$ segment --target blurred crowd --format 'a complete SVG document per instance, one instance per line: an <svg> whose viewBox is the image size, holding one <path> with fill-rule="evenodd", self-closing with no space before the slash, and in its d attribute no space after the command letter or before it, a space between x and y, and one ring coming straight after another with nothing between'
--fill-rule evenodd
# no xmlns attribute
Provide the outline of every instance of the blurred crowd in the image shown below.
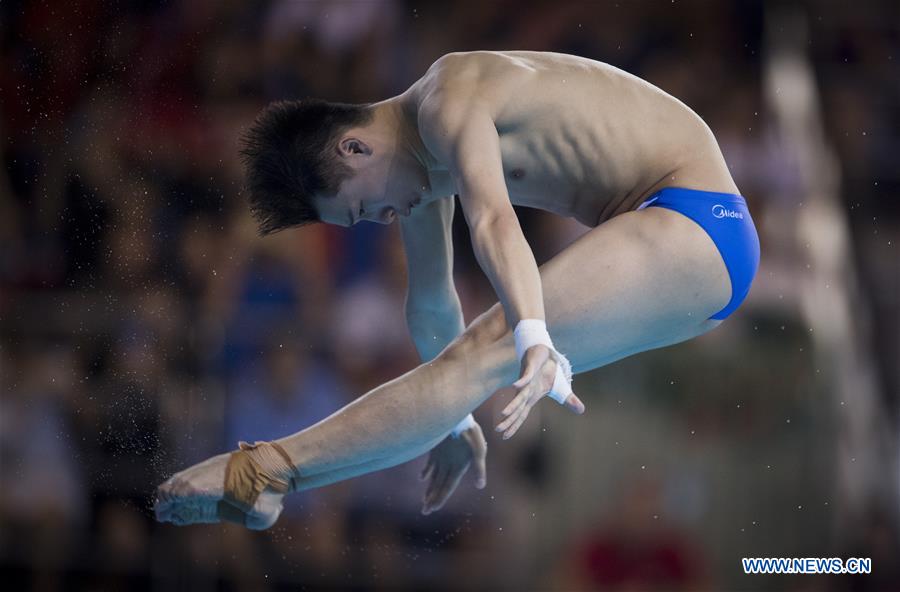
<svg viewBox="0 0 900 592"><path fill-rule="evenodd" d="M273 589L304 585L309 589L755 589L765 584L785 589L880 589L898 585L896 509L873 503L864 518L835 534L836 410L788 285L808 264L782 215L802 206L798 157L780 140L761 82L769 6L760 2L415 2L407 0L193 2L12 1L0 3L0 483L0 574L17 589ZM315 226L259 239L244 203L237 139L262 107L271 100L313 96L343 102L370 102L400 93L445 52L476 49L531 49L572 53L610 63L653 82L697 111L714 130L760 229L764 263L750 299L733 320L703 339L591 373L575 383L594 418L571 419L550 408L510 444L490 441L488 489L476 492L467 478L443 512L419 516L421 461L292 498L274 529L259 534L228 525L179 529L152 522L152 489L175 470L246 441L279 437L307 426L419 362L404 322L405 263L396 228L365 224L349 229ZM868 317L882 407L896 418L900 399L900 267L897 256L900 239L900 8L892 3L798 2L806 19L827 138L840 158L841 194ZM752 580L740 574L740 556L851 556L872 556L876 574L864 580ZM496 300L467 246L466 225L456 219L456 280L468 321ZM586 230L574 223L523 209L522 223L540 263ZM488 432L497 416L493 400L475 414Z"/></svg>

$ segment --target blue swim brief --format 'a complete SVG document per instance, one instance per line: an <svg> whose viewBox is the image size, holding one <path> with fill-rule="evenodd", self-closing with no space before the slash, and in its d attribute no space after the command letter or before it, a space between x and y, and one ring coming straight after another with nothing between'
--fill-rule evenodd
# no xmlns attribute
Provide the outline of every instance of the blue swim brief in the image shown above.
<svg viewBox="0 0 900 592"><path fill-rule="evenodd" d="M760 252L759 239L745 200L741 195L670 187L658 191L640 205L638 210L648 207L662 207L681 213L695 222L707 232L720 252L730 277L732 289L731 299L724 308L709 318L718 320L725 319L743 302L747 295L759 264Z"/></svg>

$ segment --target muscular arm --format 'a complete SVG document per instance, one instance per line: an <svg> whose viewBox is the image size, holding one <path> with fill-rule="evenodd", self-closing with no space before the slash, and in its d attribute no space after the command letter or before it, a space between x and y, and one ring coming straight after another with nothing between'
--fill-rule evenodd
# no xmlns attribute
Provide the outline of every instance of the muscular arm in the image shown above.
<svg viewBox="0 0 900 592"><path fill-rule="evenodd" d="M441 90L432 94L420 107L419 125L423 140L435 156L446 164L460 191L460 202L471 234L473 249L480 265L488 277L502 304L509 325L513 327L523 318L544 320L543 294L537 266L532 252L523 235L509 198L503 174L499 138L488 109L473 97L446 96L451 91Z"/></svg>
<svg viewBox="0 0 900 592"><path fill-rule="evenodd" d="M410 217L401 219L401 231L407 259L408 287L405 309L409 331L422 361L426 362L431 360L465 329L460 302L453 283L452 270L453 254L451 228L455 204L453 197L447 197L414 209Z"/></svg>
<svg viewBox="0 0 900 592"><path fill-rule="evenodd" d="M555 350L546 327L542 284L534 256L523 235L509 197L504 176L499 137L489 105L474 92L468 73L451 81L436 80L434 89L420 102L418 122L422 140L435 157L446 165L460 193L460 202L468 224L477 260L489 279L502 304L507 324L514 332L517 354L521 363L519 379L512 384L518 390L513 400L502 412L507 417L496 427L507 438L514 434L528 415L528 410L542 397L548 394L577 413L583 412L583 406L571 389L571 375L567 359Z"/></svg>

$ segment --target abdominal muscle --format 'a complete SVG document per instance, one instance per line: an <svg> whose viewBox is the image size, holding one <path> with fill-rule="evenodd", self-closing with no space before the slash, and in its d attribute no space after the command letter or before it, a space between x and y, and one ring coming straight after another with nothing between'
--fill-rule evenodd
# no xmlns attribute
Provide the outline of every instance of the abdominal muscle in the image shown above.
<svg viewBox="0 0 900 592"><path fill-rule="evenodd" d="M594 227L620 214L634 210L654 194L666 187L677 187L715 192L740 194L731 176L720 153L716 153L706 158L677 167L654 179L643 182L633 187L620 189L598 188L571 189L567 191L556 191L539 194L533 191L522 182L527 174L524 170L516 169L507 174L507 184L511 201L514 205L535 208L565 217L570 217L587 226Z"/></svg>
<svg viewBox="0 0 900 592"><path fill-rule="evenodd" d="M571 217L588 226L594 227L619 214L636 209L644 200L665 187L676 187L726 193L739 193L711 130L694 115L683 125L673 125L665 141L651 142L642 137L631 138L629 146L618 145L617 151L606 147L613 144L588 129L578 130L580 134L561 137L550 130L532 129L523 133L501 134L501 149L505 179L511 202L516 205L536 208L566 217Z"/></svg>

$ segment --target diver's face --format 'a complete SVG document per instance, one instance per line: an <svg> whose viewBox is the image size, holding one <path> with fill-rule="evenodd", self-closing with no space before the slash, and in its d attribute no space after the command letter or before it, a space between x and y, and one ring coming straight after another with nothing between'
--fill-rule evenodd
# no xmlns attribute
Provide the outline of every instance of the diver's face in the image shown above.
<svg viewBox="0 0 900 592"><path fill-rule="evenodd" d="M350 144L342 155L353 171L352 175L342 183L336 195L329 197L316 197L315 204L323 222L344 226L349 226L360 221L368 221L389 225L399 216L408 216L413 208L421 203L429 189L428 174L417 160L400 154L373 150L360 141L360 146Z"/></svg>

